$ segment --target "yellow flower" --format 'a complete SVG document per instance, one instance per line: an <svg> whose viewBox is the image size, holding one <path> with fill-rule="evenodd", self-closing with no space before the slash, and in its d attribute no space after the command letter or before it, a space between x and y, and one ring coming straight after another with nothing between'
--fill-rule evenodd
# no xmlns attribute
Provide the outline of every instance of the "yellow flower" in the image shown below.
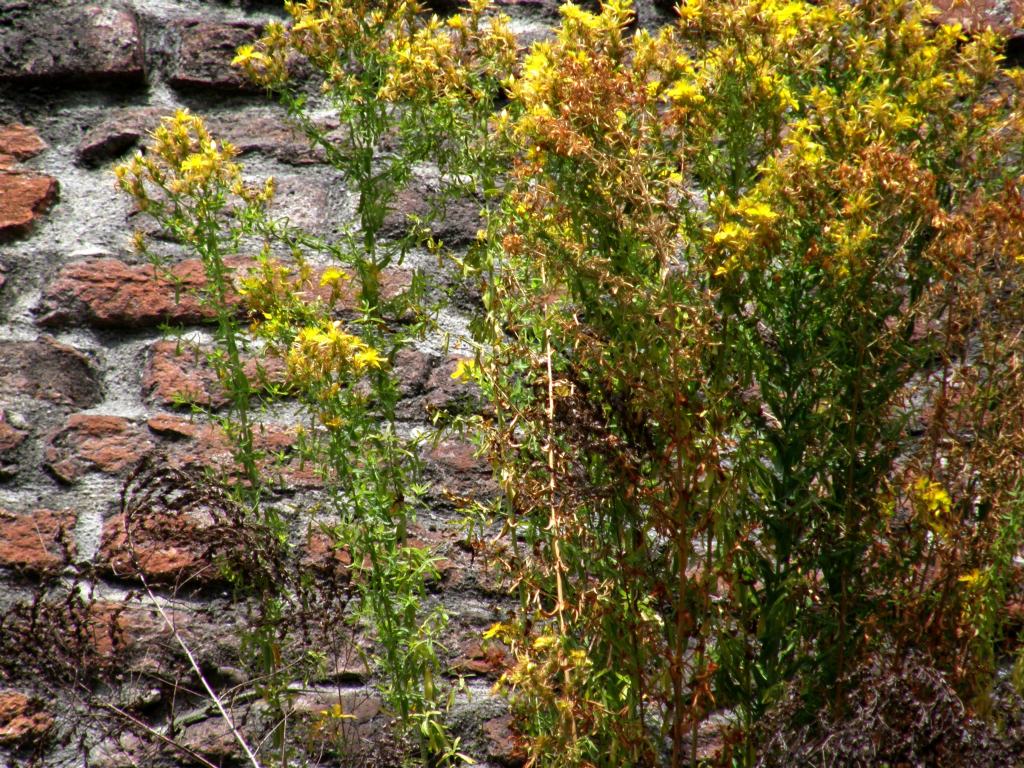
<svg viewBox="0 0 1024 768"><path fill-rule="evenodd" d="M231 66L242 66L252 62L264 64L270 60L264 53L256 51L253 45L243 45L237 49L236 55L231 62Z"/></svg>
<svg viewBox="0 0 1024 768"><path fill-rule="evenodd" d="M976 568L969 573L961 575L958 579L959 582L972 586L984 577L984 575L981 570Z"/></svg>
<svg viewBox="0 0 1024 768"><path fill-rule="evenodd" d="M664 93L670 100L677 103L695 105L703 104L705 99L699 87L692 81L688 79L679 79Z"/></svg>
<svg viewBox="0 0 1024 768"><path fill-rule="evenodd" d="M337 285L341 282L346 282L351 280L351 276L339 269L332 267L325 269L320 280L320 286Z"/></svg>
<svg viewBox="0 0 1024 768"><path fill-rule="evenodd" d="M375 348L368 347L355 353L354 360L356 370L362 370L366 368L371 368L380 369L385 360Z"/></svg>
<svg viewBox="0 0 1024 768"><path fill-rule="evenodd" d="M778 215L768 204L763 202L751 203L745 201L740 207L740 213L750 222L755 225L768 224L776 220Z"/></svg>
<svg viewBox="0 0 1024 768"><path fill-rule="evenodd" d="M476 368L475 360L467 359L460 359L457 363L455 370L451 375L452 379L460 381L469 381L474 377Z"/></svg>

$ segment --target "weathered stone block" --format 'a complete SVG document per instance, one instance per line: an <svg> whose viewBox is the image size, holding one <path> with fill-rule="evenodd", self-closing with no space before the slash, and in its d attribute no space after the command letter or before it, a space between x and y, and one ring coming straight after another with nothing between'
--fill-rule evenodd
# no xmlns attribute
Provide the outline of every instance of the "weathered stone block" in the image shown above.
<svg viewBox="0 0 1024 768"><path fill-rule="evenodd" d="M262 27L256 24L241 22L228 24L196 20L191 20L177 23L175 30L178 38L178 49L176 66L168 79L174 87L201 87L228 90L258 92L262 89L249 82L241 73L230 64L239 46L253 43L260 35Z"/></svg>
<svg viewBox="0 0 1024 768"><path fill-rule="evenodd" d="M10 23L0 27L0 80L27 82L81 82L112 81L140 84L145 80L142 38L136 18L131 11L124 8L101 4L87 4L79 6L54 7L49 3L28 3L11 11Z"/></svg>
<svg viewBox="0 0 1024 768"><path fill-rule="evenodd" d="M46 288L36 312L40 324L47 326L86 325L127 328L150 327L166 322L188 324L195 324L209 321L213 315L212 311L203 307L191 291L205 284L205 277L200 260L187 260L171 267L171 274L179 282L180 290L176 299L174 282L158 275L151 265L134 266L116 259L98 259L74 263L62 269Z"/></svg>
<svg viewBox="0 0 1024 768"><path fill-rule="evenodd" d="M414 183L399 191L381 228L381 235L390 238L399 238L409 233L415 218L425 219L429 216L436 215L437 219L429 224L432 236L449 247L457 248L472 242L482 224L479 203L471 198L462 198L445 201L443 206L438 206L430 189L424 183Z"/></svg>
<svg viewBox="0 0 1024 768"><path fill-rule="evenodd" d="M146 398L166 407L184 403L220 408L228 403L228 396L211 367L206 363L205 354L209 352L209 348L196 348L167 340L153 343L143 375L142 389ZM260 391L266 382L279 382L283 380L284 364L280 358L269 356L262 357L247 356L244 362L245 372L254 391Z"/></svg>
<svg viewBox="0 0 1024 768"><path fill-rule="evenodd" d="M0 691L0 745L10 746L38 741L44 737L53 724L53 717L36 702L20 692L7 689Z"/></svg>
<svg viewBox="0 0 1024 768"><path fill-rule="evenodd" d="M49 436L45 452L46 468L58 479L67 483L73 483L89 472L97 472L114 475L123 473L133 466L154 447L154 443L141 427L126 419L117 416L101 415L72 414L64 425Z"/></svg>
<svg viewBox="0 0 1024 768"><path fill-rule="evenodd" d="M39 136L35 128L19 124L11 124L0 127L0 169L6 169L10 167L17 161L28 159L42 152L47 146Z"/></svg>
<svg viewBox="0 0 1024 768"><path fill-rule="evenodd" d="M0 341L0 397L26 397L79 408L87 408L99 402L102 396L97 374L88 359L81 353L71 347L59 343L50 336L43 335L32 341Z"/></svg>
<svg viewBox="0 0 1024 768"><path fill-rule="evenodd" d="M16 513L0 507L0 565L32 573L46 573L58 570L66 564L74 549L71 535L76 522L73 512L38 509L28 513Z"/></svg>
<svg viewBox="0 0 1024 768"><path fill-rule="evenodd" d="M0 171L0 241L12 239L27 234L57 198L59 186L55 178L47 175L25 172Z"/></svg>

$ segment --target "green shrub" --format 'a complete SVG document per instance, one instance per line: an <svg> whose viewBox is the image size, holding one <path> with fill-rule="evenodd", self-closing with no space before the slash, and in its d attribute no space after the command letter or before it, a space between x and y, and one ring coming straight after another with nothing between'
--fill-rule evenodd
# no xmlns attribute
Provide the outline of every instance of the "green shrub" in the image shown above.
<svg viewBox="0 0 1024 768"><path fill-rule="evenodd" d="M384 643L389 700L407 723L422 721L424 759L455 752L440 724L433 643L443 619L416 608L429 559L415 558L403 539L415 495L415 451L390 428L397 391L386 367L408 334L393 331L379 277L410 245L378 238L386 207L420 161L439 165L444 196L472 193L484 202L485 227L459 265L483 290L484 311L474 324L479 358L459 373L478 382L492 406L476 425L505 493L487 515L504 524L507 546L495 554L519 592L519 614L487 633L510 644L516 661L504 678L535 766L638 766L697 762L697 730L713 711L731 707L739 718L720 760L753 764L759 719L796 687L801 712L842 717L845 682L872 660L922 653L983 713L1000 654L1016 650L1001 611L1017 588L1024 437L1020 285L1024 261L1019 70L1001 69L997 36L933 23L929 7L915 2L683 2L678 23L653 33L633 31L629 2L607 2L598 14L565 4L555 35L518 57L506 21L481 3L442 22L411 3L286 3L294 21L239 52L236 62L273 93L358 192L358 227L337 243L321 243L265 216L266 193L248 192L233 170L214 186L191 187L218 148L200 135L167 159L172 175L142 159L122 173L124 186L202 256L217 286L221 241L238 250L239 229L266 242L261 267L240 284L257 317L251 332L288 363L288 388L312 419L303 450L336 487L339 541L374 560L360 598ZM309 253L327 254L345 268L362 310L349 326L331 321L330 302L311 301ZM313 121L310 94L289 75L296 57L310 65L345 128L339 144L328 139ZM230 410L243 462L249 454L243 384ZM228 353L239 332L224 310L219 337ZM423 304L416 289L400 303L405 312ZM283 248L293 266L273 260Z"/></svg>

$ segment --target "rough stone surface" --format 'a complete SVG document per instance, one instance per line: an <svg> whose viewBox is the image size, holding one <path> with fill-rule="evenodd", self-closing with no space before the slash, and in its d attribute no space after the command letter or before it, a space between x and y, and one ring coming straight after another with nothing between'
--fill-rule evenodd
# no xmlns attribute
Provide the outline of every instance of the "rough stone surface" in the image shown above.
<svg viewBox="0 0 1024 768"><path fill-rule="evenodd" d="M1011 34L1018 30L1017 24L1024 16L1024 0L932 0L932 4L938 11L935 21L942 23L960 23L966 32L976 32L989 27L1002 34Z"/></svg>
<svg viewBox="0 0 1024 768"><path fill-rule="evenodd" d="M481 407L482 396L476 384L463 378L453 378L459 365L467 363L467 358L451 355L433 370L425 384L426 394L424 405L429 412L446 411L466 413L476 411Z"/></svg>
<svg viewBox="0 0 1024 768"><path fill-rule="evenodd" d="M184 261L169 268L175 283L159 275L152 265L135 266L116 259L96 259L73 263L61 270L47 288L37 309L38 321L43 326L90 325L107 328L136 328L168 323L201 323L211 320L212 312L202 307L193 292L205 283L202 263L194 259ZM175 281L180 288L176 300Z"/></svg>
<svg viewBox="0 0 1024 768"><path fill-rule="evenodd" d="M435 492L440 494L476 498L487 498L493 496L497 491L486 461L479 457L475 446L465 441L456 439L449 439L441 441L427 453L428 467L432 469L436 478Z"/></svg>
<svg viewBox="0 0 1024 768"><path fill-rule="evenodd" d="M63 406L86 408L100 402L102 391L94 365L82 353L44 334L31 341L0 341L0 397L13 398L24 397L46 401Z"/></svg>
<svg viewBox="0 0 1024 768"><path fill-rule="evenodd" d="M136 578L140 575L155 583L179 583L187 579L202 583L218 579L220 575L218 569L203 557L207 549L205 534L213 521L196 516L158 513L136 521L126 528L125 519L120 514L104 523L98 565L111 575L120 579Z"/></svg>
<svg viewBox="0 0 1024 768"><path fill-rule="evenodd" d="M15 123L0 127L0 169L10 168L15 162L31 158L43 151L47 146L41 138L35 128Z"/></svg>
<svg viewBox="0 0 1024 768"><path fill-rule="evenodd" d="M127 419L118 416L73 414L60 429L50 435L45 454L46 466L55 477L66 483L73 483L88 472L95 471L108 474L121 474L132 468L152 449L153 444L142 428Z"/></svg>
<svg viewBox="0 0 1024 768"><path fill-rule="evenodd" d="M147 427L152 434L162 439L163 460L171 467L186 469L212 469L232 474L238 471L232 457L231 446L222 429L214 425L164 413L154 415L147 420ZM254 448L263 455L259 467L268 483L282 482L297 488L313 488L322 486L322 482L311 465L304 465L290 453L296 439L295 427L266 424L257 429L254 435Z"/></svg>
<svg viewBox="0 0 1024 768"><path fill-rule="evenodd" d="M28 572L39 573L51 572L63 566L74 551L70 533L75 524L75 516L72 512L38 509L24 515L0 508L0 565Z"/></svg>
<svg viewBox="0 0 1024 768"><path fill-rule="evenodd" d="M294 165L303 165L324 161L323 150L312 149L303 135L287 124L284 112L276 108L262 107L244 109L228 115L209 114L204 116L204 122L215 139L231 142L241 155L260 154ZM162 119L172 116L175 110L159 107L141 107L116 110L109 117L87 131L76 147L76 162L88 168L119 158L145 140L148 135L160 125ZM335 129L334 122L325 121L321 127L328 133Z"/></svg>
<svg viewBox="0 0 1024 768"><path fill-rule="evenodd" d="M509 768L516 768L525 764L526 756L522 748L517 742L515 735L512 729L512 715L506 715L484 722L483 728L488 744L488 757Z"/></svg>
<svg viewBox="0 0 1024 768"><path fill-rule="evenodd" d="M215 408L220 408L228 403L228 397L223 387L219 384L216 373L206 362L205 355L211 351L209 347L198 348L165 339L152 345L142 380L143 393L146 398L164 407L193 404ZM244 363L246 374L255 392L260 392L264 382L279 382L283 379L284 365L280 358L247 356Z"/></svg>
<svg viewBox="0 0 1024 768"><path fill-rule="evenodd" d="M4 412L0 410L0 462L2 462L2 456L7 453L16 450L24 441L28 433L25 431L12 426L7 420Z"/></svg>
<svg viewBox="0 0 1024 768"><path fill-rule="evenodd" d="M57 198L58 190L58 182L54 177L36 173L22 172L0 171L0 241L26 235Z"/></svg>
<svg viewBox="0 0 1024 768"><path fill-rule="evenodd" d="M252 91L261 90L245 79L238 70L231 67L230 63L238 47L256 41L262 28L258 25L244 22L230 24L212 23L195 20L178 23L176 31L179 42L177 65L170 78L170 83L176 87L199 87L231 90Z"/></svg>
<svg viewBox="0 0 1024 768"><path fill-rule="evenodd" d="M143 48L138 24L134 14L127 9L105 4L85 4L78 6L54 7L49 3L15 3L6 11L11 14L9 23L0 28L0 79L24 82L41 81L62 84L73 80L88 86L102 80L141 84L144 80Z"/></svg>
<svg viewBox="0 0 1024 768"><path fill-rule="evenodd" d="M464 246L473 240L482 225L479 215L480 204L472 199L461 199L445 201L443 205L439 204L428 185L421 182L411 184L398 193L386 218L381 231L385 237L396 238L404 236L410 232L417 217L421 219L428 217L434 206L444 213L431 231L432 236L449 247L456 248Z"/></svg>
<svg viewBox="0 0 1024 768"><path fill-rule="evenodd" d="M0 744L6 745L37 741L46 735L53 724L52 716L44 711L27 696L19 692L10 690L0 690Z"/></svg>

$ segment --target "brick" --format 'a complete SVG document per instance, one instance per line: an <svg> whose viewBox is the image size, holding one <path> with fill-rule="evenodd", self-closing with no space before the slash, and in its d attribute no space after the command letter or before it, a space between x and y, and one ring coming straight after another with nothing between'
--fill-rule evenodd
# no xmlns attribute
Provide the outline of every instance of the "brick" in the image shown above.
<svg viewBox="0 0 1024 768"><path fill-rule="evenodd" d="M229 726L222 717L216 716L184 727L177 739L182 746L215 762L233 764L241 757L241 749ZM243 710L236 710L231 713L232 720L238 722L244 721L245 715Z"/></svg>
<svg viewBox="0 0 1024 768"><path fill-rule="evenodd" d="M392 369L393 372L400 383L403 397L415 396L423 393L432 372L436 358L430 355L411 348L403 348L396 353Z"/></svg>
<svg viewBox="0 0 1024 768"><path fill-rule="evenodd" d="M508 768L518 768L526 763L526 755L513 729L513 719L511 715L505 715L500 717L489 720L483 724L483 730L487 743L487 757Z"/></svg>
<svg viewBox="0 0 1024 768"><path fill-rule="evenodd" d="M6 421L3 411L0 411L0 462L2 462L4 454L12 452L18 448L24 441L28 433L12 426Z"/></svg>
<svg viewBox="0 0 1024 768"><path fill-rule="evenodd" d="M161 118L171 116L174 110L156 107L144 107L112 111L108 117L87 131L76 148L77 161L82 165L95 166L107 161L118 158L141 141L160 124Z"/></svg>
<svg viewBox="0 0 1024 768"><path fill-rule="evenodd" d="M459 655L454 659L450 666L451 670L462 675L475 675L495 680L508 669L511 659L504 644L492 641L485 644L476 639L472 639L462 644Z"/></svg>
<svg viewBox="0 0 1024 768"><path fill-rule="evenodd" d="M87 652L102 662L113 663L117 670L148 674L164 674L180 665L180 650L166 621L152 605L129 598L125 601L111 600L96 600L84 606L85 640L90 644ZM223 605L212 604L208 607L173 607L165 603L164 613L200 663L214 669L226 660L235 661L238 657L241 629L233 612L225 610Z"/></svg>
<svg viewBox="0 0 1024 768"><path fill-rule="evenodd" d="M93 366L85 356L73 348L60 343L45 334L32 341L0 341L0 396L7 398L26 397L81 409L90 407L100 401L102 394L97 374Z"/></svg>
<svg viewBox="0 0 1024 768"><path fill-rule="evenodd" d="M172 467L213 469L236 474L229 442L219 427L168 414L156 414L146 422L152 433L165 441L162 447L165 461ZM276 454L288 454L296 439L294 428L269 424L256 428L254 440L256 450L264 453L265 457L260 463L263 479L271 484L280 480L295 488L321 487L322 482L312 466L303 466L296 458L281 465L276 461Z"/></svg>
<svg viewBox="0 0 1024 768"><path fill-rule="evenodd" d="M45 736L52 726L54 721L52 716L26 695L14 690L0 690L0 745L9 746L37 742Z"/></svg>
<svg viewBox="0 0 1024 768"><path fill-rule="evenodd" d="M1017 30L1017 22L1024 14L1024 0L933 0L932 5L939 11L934 20L942 24L960 23L968 33L982 30L989 27L1004 35L1011 34Z"/></svg>
<svg viewBox="0 0 1024 768"><path fill-rule="evenodd" d="M48 327L88 325L100 328L146 328L164 323L183 324L209 323L214 317L212 309L202 306L194 292L206 284L202 263L197 259L186 259L169 268L173 281L157 275L152 265L131 265L116 259L97 259L76 262L63 268L45 289L35 312L39 324ZM411 284L411 271L400 269L388 269L380 275L382 293L387 299L396 295ZM341 297L339 309L353 309L355 302L354 290L347 289ZM310 298L329 295L329 289L318 287L319 278L314 275L314 288L305 294ZM241 275L253 262L234 258L228 262ZM228 302L237 308L240 315L245 312L240 296L231 294ZM180 286L176 301L175 282Z"/></svg>
<svg viewBox="0 0 1024 768"><path fill-rule="evenodd" d="M26 172L0 171L0 241L13 239L27 234L40 219L57 198L59 186L57 180L50 176Z"/></svg>
<svg viewBox="0 0 1024 768"><path fill-rule="evenodd" d="M336 547L330 536L321 531L311 531L307 538L305 553L303 557L303 565L316 571L337 574L346 574L352 563L352 558L350 553L347 549Z"/></svg>
<svg viewBox="0 0 1024 768"><path fill-rule="evenodd" d="M223 90L258 92L261 88L251 83L235 68L230 65L238 46L253 43L259 36L263 26L245 22L223 23L195 20L190 20L176 23L174 30L178 43L176 65L168 80L174 87L199 87Z"/></svg>
<svg viewBox="0 0 1024 768"><path fill-rule="evenodd" d="M67 563L69 555L73 554L72 532L75 525L75 516L72 512L38 509L28 513L16 513L0 508L0 565L31 573L49 573L60 569Z"/></svg>
<svg viewBox="0 0 1024 768"><path fill-rule="evenodd" d="M320 690L300 695L296 698L293 706L296 714L316 716L330 711L337 705L343 714L351 716L355 723L367 723L383 711L383 702L379 696L367 689L343 691L333 690Z"/></svg>
<svg viewBox="0 0 1024 768"><path fill-rule="evenodd" d="M467 358L451 355L432 371L425 385L426 393L424 404L428 412L433 413L440 411L467 413L479 411L482 406L482 396L478 386L473 382L451 377L459 365L465 362Z"/></svg>
<svg viewBox="0 0 1024 768"><path fill-rule="evenodd" d="M479 203L471 198L460 198L446 201L443 208L437 212L437 220L431 223L431 235L446 245L455 248L466 245L475 239L477 231L482 227ZM399 238L408 234L413 226L410 217L425 219L430 215L435 193L423 182L415 182L398 192L381 227L381 234L387 238Z"/></svg>
<svg viewBox="0 0 1024 768"><path fill-rule="evenodd" d="M142 386L145 399L168 408L179 403L192 403L207 407L220 408L227 404L228 398L215 373L206 362L205 355L211 350L206 347L198 349L172 341L159 341L152 345L144 372ZM245 372L255 392L260 391L266 381L281 382L284 376L284 365L280 358L268 356L264 357L247 356L244 361Z"/></svg>
<svg viewBox="0 0 1024 768"><path fill-rule="evenodd" d="M444 440L426 453L428 469L434 476L441 493L477 498L491 497L497 492L497 487L492 478L489 466L483 458L478 457L476 447L465 441L457 439Z"/></svg>
<svg viewBox="0 0 1024 768"><path fill-rule="evenodd" d="M311 147L302 133L288 125L286 117L281 111L264 109L238 110L227 117L208 115L203 119L214 138L232 143L239 151L240 155L261 154L290 164L301 165L324 161L324 151ZM92 167L120 157L137 145L146 141L148 134L158 127L162 119L173 114L172 110L154 107L124 109L112 112L108 118L89 130L83 137L76 149L77 163ZM323 129L327 132L337 128L333 122L324 122Z"/></svg>
<svg viewBox="0 0 1024 768"><path fill-rule="evenodd" d="M131 579L143 575L149 582L165 584L192 581L201 585L221 578L219 570L206 556L209 545L207 535L214 521L211 517L192 514L175 514L155 512L131 523L130 531L126 530L124 516L118 515L105 522L102 531L97 566L104 572L121 579Z"/></svg>
<svg viewBox="0 0 1024 768"><path fill-rule="evenodd" d="M6 413L0 409L0 481L8 480L17 474L18 467L17 452L19 447L23 444L28 435L27 432L12 425L7 420Z"/></svg>
<svg viewBox="0 0 1024 768"><path fill-rule="evenodd" d="M158 275L152 265L131 265L116 259L97 259L77 262L64 267L46 288L36 312L40 325L47 326L90 325L102 328L137 328L150 327L163 323L196 324L212 321L212 310L202 307L192 292L206 283L202 263L197 259L188 259L170 267L170 273L182 287L176 299L174 282Z"/></svg>
<svg viewBox="0 0 1024 768"><path fill-rule="evenodd" d="M48 470L58 479L67 483L73 483L89 472L97 472L114 475L122 474L133 467L143 456L153 449L154 443L141 427L124 418L107 415L72 414L62 427L49 435L45 452L45 463Z"/></svg>
<svg viewBox="0 0 1024 768"><path fill-rule="evenodd" d="M41 82L62 84L70 82L142 84L145 79L142 41L137 21L132 11L103 4L90 4L54 8L50 3L26 3L7 12L11 15L0 32L0 80L20 82Z"/></svg>
<svg viewBox="0 0 1024 768"><path fill-rule="evenodd" d="M320 148L312 148L304 134L288 124L286 116L280 112L250 110L227 117L211 117L206 120L213 135L234 145L242 156L253 153L264 155L292 165L305 165L326 162L325 152ZM335 120L321 122L320 128L328 135L338 127Z"/></svg>
<svg viewBox="0 0 1024 768"><path fill-rule="evenodd" d="M0 169L10 168L15 162L31 158L48 147L39 136L35 128L15 123L0 127Z"/></svg>

